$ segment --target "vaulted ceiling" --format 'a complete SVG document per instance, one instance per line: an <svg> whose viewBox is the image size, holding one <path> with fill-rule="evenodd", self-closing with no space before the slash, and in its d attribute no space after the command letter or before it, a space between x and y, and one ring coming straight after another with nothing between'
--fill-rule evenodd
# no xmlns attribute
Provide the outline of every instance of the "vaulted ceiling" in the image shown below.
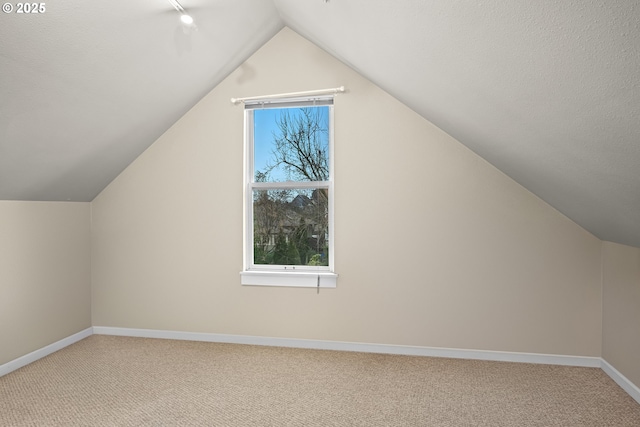
<svg viewBox="0 0 640 427"><path fill-rule="evenodd" d="M291 28L370 79L586 229L602 239L640 247L640 7L635 0L513 0L423 0L182 0L182 4L195 19L197 30L186 28L178 21L178 14L166 0L98 0L94 1L70 0L46 2L44 14L0 14L0 200L90 201L134 159L200 99L284 26Z"/></svg>

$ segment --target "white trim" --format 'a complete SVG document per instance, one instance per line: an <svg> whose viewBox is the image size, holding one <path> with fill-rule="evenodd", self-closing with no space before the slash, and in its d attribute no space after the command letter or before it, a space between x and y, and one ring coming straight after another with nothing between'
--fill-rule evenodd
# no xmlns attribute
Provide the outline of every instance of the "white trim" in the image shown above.
<svg viewBox="0 0 640 427"><path fill-rule="evenodd" d="M336 288L338 274L333 272L335 259L334 193L334 112L333 97L327 97L331 101L323 106L328 108L328 128L329 174L328 181L294 181L272 182L255 182L255 173L254 156L255 151L254 126L254 110L245 108L244 113L244 152L243 173L244 177L243 194L243 269L241 273L241 285L267 286L278 287ZM328 189L328 266L307 266L301 265L291 266L254 264L254 233L253 200L254 190L287 189ZM270 95L270 97L281 98L285 106L291 101L290 94ZM335 89L326 89L319 92L329 92ZM319 91L310 91L303 94L317 93ZM243 98L238 101L249 100L249 98ZM343 87L338 90L345 91Z"/></svg>
<svg viewBox="0 0 640 427"><path fill-rule="evenodd" d="M597 357L553 355L545 354L473 350L397 345L348 342L298 339L207 333L105 327L95 326L93 332L97 334L168 339L212 342L272 346L326 350L330 350L433 357L494 361L546 364L586 367L601 367L601 359Z"/></svg>
<svg viewBox="0 0 640 427"><path fill-rule="evenodd" d="M634 384L605 360L599 357L555 355L546 354L492 351L381 344L298 339L206 333L127 328L94 326L8 362L0 366L0 377L27 365L94 334L148 338L183 340L283 347L389 354L493 361L544 364L600 368L626 392L640 404L640 388Z"/></svg>
<svg viewBox="0 0 640 427"><path fill-rule="evenodd" d="M275 181L271 182L254 182L250 183L250 190L268 190L273 189L277 190L282 189L330 189L330 181Z"/></svg>
<svg viewBox="0 0 640 427"><path fill-rule="evenodd" d="M39 349L18 358L10 361L0 366L0 377L14 371L66 347L92 335L94 332L92 326L84 330Z"/></svg>
<svg viewBox="0 0 640 427"><path fill-rule="evenodd" d="M328 211L330 228L329 226L329 241L330 245L329 250L329 261L328 265L333 269L335 269L335 226L334 204L335 200L334 194L335 172L335 107L333 106L329 110L329 188Z"/></svg>
<svg viewBox="0 0 640 427"><path fill-rule="evenodd" d="M314 288L336 288L337 280L338 275L326 270L295 271L290 270L285 272L281 270L275 271L260 270L260 271L249 270L240 272L242 285L271 286L297 287ZM298 267L302 269L306 266Z"/></svg>
<svg viewBox="0 0 640 427"><path fill-rule="evenodd" d="M254 138L252 126L254 119L254 114L252 110L244 109L244 116L243 169L244 174L243 185L243 269L247 269L253 262L253 213L251 183L254 181L253 175L254 163Z"/></svg>
<svg viewBox="0 0 640 427"><path fill-rule="evenodd" d="M640 404L640 388L634 384L617 370L609 363L606 360L602 359L601 369L612 379L626 392L635 400Z"/></svg>

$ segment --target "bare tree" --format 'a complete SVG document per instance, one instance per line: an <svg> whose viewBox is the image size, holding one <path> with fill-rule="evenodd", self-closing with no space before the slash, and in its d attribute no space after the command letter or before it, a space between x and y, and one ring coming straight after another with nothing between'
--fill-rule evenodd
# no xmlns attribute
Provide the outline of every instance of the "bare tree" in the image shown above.
<svg viewBox="0 0 640 427"><path fill-rule="evenodd" d="M269 258L276 264L294 262L308 264L312 258L316 266L326 262L326 239L328 228L328 192L324 187L313 190L273 190L260 192L254 196L254 254L257 260L259 254L265 263L270 263ZM298 108L292 114L289 109L282 109L276 121L277 131L273 132L273 146L270 160L263 171L256 171L256 182L269 181L270 174L275 171L282 171L290 181L329 181L329 164L328 123L320 108ZM274 238L278 244L276 249L273 243Z"/></svg>
<svg viewBox="0 0 640 427"><path fill-rule="evenodd" d="M281 114L277 121L278 131L274 133L274 147L271 160L267 165L267 173L276 168L281 167L287 174L289 179L307 181L327 181L329 177L328 152L328 129L325 125L326 121L322 118L322 111L316 108L302 108L298 110L301 114L291 115L287 109L283 109Z"/></svg>

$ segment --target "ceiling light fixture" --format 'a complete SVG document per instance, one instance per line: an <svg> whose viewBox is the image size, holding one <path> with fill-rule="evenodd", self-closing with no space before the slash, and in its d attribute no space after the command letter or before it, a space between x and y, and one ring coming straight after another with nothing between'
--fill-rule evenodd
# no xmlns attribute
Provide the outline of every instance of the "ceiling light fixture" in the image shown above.
<svg viewBox="0 0 640 427"><path fill-rule="evenodd" d="M188 14L187 15L186 11L180 3L176 0L168 0L169 3L181 14L180 19L185 25L192 25L194 22L193 18Z"/></svg>

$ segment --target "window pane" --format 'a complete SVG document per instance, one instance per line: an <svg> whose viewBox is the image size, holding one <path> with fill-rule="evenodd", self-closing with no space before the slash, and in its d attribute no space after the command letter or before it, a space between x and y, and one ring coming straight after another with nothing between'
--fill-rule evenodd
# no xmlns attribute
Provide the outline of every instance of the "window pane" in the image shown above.
<svg viewBox="0 0 640 427"><path fill-rule="evenodd" d="M325 187L314 189L285 189L253 190L254 245L254 264L293 265L328 266L328 191Z"/></svg>
<svg viewBox="0 0 640 427"><path fill-rule="evenodd" d="M329 106L320 106L318 107L271 108L254 109L254 178L256 182L311 181L329 181Z"/></svg>

